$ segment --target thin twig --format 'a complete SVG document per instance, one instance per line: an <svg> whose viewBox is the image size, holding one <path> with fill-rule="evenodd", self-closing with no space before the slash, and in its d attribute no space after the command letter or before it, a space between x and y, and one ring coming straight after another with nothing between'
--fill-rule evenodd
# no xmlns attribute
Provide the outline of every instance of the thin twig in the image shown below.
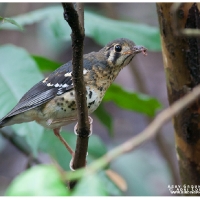
<svg viewBox="0 0 200 200"><path fill-rule="evenodd" d="M94 173L94 172L99 170L106 166L107 164L116 158L123 154L131 151L146 142L155 137L159 129L175 115L195 101L200 95L200 86L196 86L191 92L180 99L167 108L157 115L157 117L141 132L137 135L133 137L126 142L122 144L110 151L106 154L88 166L87 169L81 169L77 171L77 172L73 174L69 171L66 175L66 179L69 180L81 178L84 175L88 173Z"/></svg>

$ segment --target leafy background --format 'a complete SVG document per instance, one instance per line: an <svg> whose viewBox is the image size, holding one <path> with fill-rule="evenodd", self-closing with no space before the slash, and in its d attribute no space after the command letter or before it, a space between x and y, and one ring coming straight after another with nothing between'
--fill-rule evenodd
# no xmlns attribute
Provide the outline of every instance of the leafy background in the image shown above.
<svg viewBox="0 0 200 200"><path fill-rule="evenodd" d="M85 47L85 52L96 51L108 42L116 38L125 37L131 39L136 43L148 47L148 56L138 55L130 66L122 70L115 82L108 90L101 105L92 117L94 118L94 134L90 139L87 159L89 164L117 145L143 130L159 109L167 105L167 101L164 75L160 50L160 41L155 4L151 3L147 5L141 3L121 4L98 3L98 4L85 4L85 28L86 32ZM170 164L166 159L165 152L161 146L164 141L174 169L177 173L177 167L174 157L174 144L171 124L164 126L161 132L162 137L157 138L133 152L122 156L111 163L109 167L122 177L127 185L127 191L121 191L119 186L115 185L121 181L113 183L103 170L93 176L82 178L75 191L71 192L64 190L62 180L55 165L39 165L26 170L27 164L30 164L31 157L37 158L43 163L57 162L64 170L69 170L70 157L64 148L50 130L46 130L33 122L7 127L4 131L26 152L32 156L28 159L0 136L0 159L4 161L0 163L0 194L5 195L144 195L170 195L167 186L176 182L177 178L172 175ZM60 4L35 4L26 3L20 4L0 3L0 29L1 33L0 44L0 82L1 94L0 103L1 107L0 117L4 116L16 103L25 92L45 75L58 67L63 63L71 59L71 53L70 30L67 24L63 19L62 8ZM74 147L76 138L72 132L74 124L66 127L62 133L66 140ZM49 181L45 181L48 174L55 174ZM89 183L92 190L85 190ZM18 176L18 172L24 172Z"/></svg>

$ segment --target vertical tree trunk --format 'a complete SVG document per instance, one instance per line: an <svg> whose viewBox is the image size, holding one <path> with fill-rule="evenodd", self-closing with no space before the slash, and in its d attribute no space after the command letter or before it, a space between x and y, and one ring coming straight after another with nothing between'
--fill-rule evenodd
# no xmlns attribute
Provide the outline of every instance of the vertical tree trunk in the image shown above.
<svg viewBox="0 0 200 200"><path fill-rule="evenodd" d="M200 28L200 13L197 4L191 3L182 4L174 14L171 10L172 3L157 3L157 9L159 21L162 44L162 48L166 77L169 103L171 104L175 101L183 96L194 87L200 83L200 37L176 36L174 34L174 27L173 25L174 21L173 15L176 15L178 29L190 28L195 29ZM182 184L193 185L200 185L200 101L199 99L193 104L185 108L180 114L176 115L173 119L175 134L177 155L178 159Z"/></svg>

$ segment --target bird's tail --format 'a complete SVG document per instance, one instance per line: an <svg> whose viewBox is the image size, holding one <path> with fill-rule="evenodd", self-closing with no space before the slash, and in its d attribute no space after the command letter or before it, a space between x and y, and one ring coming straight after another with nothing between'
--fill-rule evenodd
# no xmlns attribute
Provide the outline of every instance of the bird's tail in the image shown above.
<svg viewBox="0 0 200 200"><path fill-rule="evenodd" d="M0 122L0 128L4 128L3 127L8 125L5 124L7 124L11 117L5 117L1 119Z"/></svg>
<svg viewBox="0 0 200 200"><path fill-rule="evenodd" d="M0 120L0 128L3 128L5 124L8 120L7 120L3 118L3 119Z"/></svg>

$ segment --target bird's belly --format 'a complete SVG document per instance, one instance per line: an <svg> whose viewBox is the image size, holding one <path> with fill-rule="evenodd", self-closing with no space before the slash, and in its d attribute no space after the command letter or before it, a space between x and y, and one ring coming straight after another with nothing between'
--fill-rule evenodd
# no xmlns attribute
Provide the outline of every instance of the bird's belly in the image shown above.
<svg viewBox="0 0 200 200"><path fill-rule="evenodd" d="M37 119L34 120L46 128L50 128L52 129L67 125L75 121L77 121L77 108L75 98L75 94L74 90L72 90L68 92L59 96L58 96L44 105L37 110L40 110ZM101 102L101 101L103 97L103 92L99 93L97 89L92 87L86 87L87 92L86 97L87 101L88 113L90 114L95 111Z"/></svg>

